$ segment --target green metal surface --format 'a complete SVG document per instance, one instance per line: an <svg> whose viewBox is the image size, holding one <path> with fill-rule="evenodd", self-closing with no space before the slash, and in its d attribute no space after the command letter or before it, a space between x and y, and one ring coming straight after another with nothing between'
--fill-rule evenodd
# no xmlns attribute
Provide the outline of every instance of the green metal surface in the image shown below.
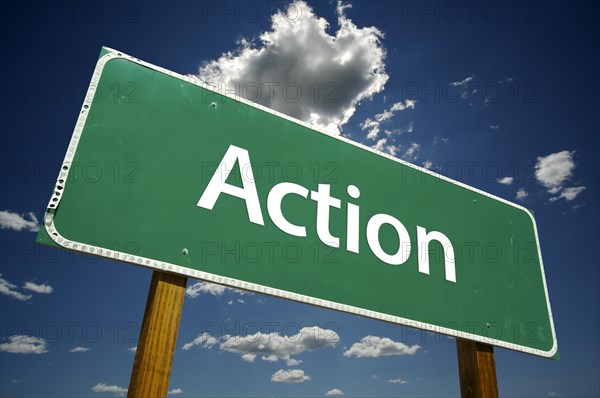
<svg viewBox="0 0 600 398"><path fill-rule="evenodd" d="M497 339L500 345L550 357L556 349L533 217L524 209L445 180L291 121L123 58L109 60L102 70L95 101L90 107L53 223L62 236L76 242L125 252L214 274L424 323L403 322L413 326L433 325L444 327L444 333L472 333L476 339L487 336ZM196 206L216 167L231 144L246 149L251 158L265 226L250 223L244 201L223 193L212 211ZM291 223L306 226L306 238L290 236L275 226L267 213L266 199L271 187L281 182L293 182L314 191L318 184L331 184L331 195L342 200L341 209L330 209L330 233L341 238L339 250L320 243L316 233L316 202L296 195L287 195L282 204L283 214ZM377 213L386 213L400 220L408 231L414 247L407 262L393 267L379 260L370 249L365 234L368 218ZM444 233L450 239L456 252L456 284L445 280L441 246L433 242L429 275L418 272L416 225ZM360 207L360 254L346 251L346 211L348 201ZM398 248L398 236L390 226L382 226L379 236L383 249L390 254ZM352 200L345 191L348 185L360 187L360 198ZM227 182L241 187L236 168ZM39 235L47 244L48 236L44 230Z"/></svg>

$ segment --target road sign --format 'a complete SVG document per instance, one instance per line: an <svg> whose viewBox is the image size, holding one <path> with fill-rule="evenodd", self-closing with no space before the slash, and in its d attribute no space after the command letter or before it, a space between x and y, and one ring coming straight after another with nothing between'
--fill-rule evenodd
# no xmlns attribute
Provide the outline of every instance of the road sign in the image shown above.
<svg viewBox="0 0 600 398"><path fill-rule="evenodd" d="M110 49L103 49L81 110L38 240L70 249L239 288L543 356L554 356L557 346L535 222L531 213L522 207L341 137L317 130L304 123L232 95L217 92L194 77L183 76Z"/></svg>

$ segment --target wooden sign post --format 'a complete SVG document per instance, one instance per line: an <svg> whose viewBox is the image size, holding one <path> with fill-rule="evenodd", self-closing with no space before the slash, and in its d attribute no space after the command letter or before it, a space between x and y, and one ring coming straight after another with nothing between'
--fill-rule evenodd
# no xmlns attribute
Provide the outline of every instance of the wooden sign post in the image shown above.
<svg viewBox="0 0 600 398"><path fill-rule="evenodd" d="M154 270L152 277L143 320L128 391L128 398L166 397L169 385L169 380L184 298L187 281L186 277Z"/></svg>
<svg viewBox="0 0 600 398"><path fill-rule="evenodd" d="M457 337L457 348L461 396L463 398L498 398L498 391L493 346L463 339Z"/></svg>

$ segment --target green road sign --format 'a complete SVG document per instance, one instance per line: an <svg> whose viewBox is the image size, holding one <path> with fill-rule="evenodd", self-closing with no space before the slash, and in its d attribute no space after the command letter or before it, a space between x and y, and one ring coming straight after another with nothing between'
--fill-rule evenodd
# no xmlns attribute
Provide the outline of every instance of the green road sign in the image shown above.
<svg viewBox="0 0 600 398"><path fill-rule="evenodd" d="M522 207L340 137L316 130L304 123L236 97L219 94L193 77L180 75L109 49L103 49L78 119L38 240L69 249L218 283L435 332L483 342L546 357L555 356L557 347L535 222L531 213Z"/></svg>

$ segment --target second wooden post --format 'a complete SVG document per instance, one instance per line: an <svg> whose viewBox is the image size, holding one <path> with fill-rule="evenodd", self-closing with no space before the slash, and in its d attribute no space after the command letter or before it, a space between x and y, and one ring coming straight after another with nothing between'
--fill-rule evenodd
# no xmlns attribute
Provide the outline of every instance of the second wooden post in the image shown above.
<svg viewBox="0 0 600 398"><path fill-rule="evenodd" d="M457 348L461 396L463 398L498 398L498 391L493 346L458 338L457 339Z"/></svg>

